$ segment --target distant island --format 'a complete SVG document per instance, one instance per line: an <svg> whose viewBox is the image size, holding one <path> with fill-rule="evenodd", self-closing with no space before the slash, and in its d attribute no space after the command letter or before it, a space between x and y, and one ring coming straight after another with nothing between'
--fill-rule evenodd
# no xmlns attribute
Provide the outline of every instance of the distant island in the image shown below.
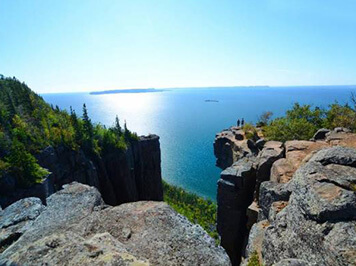
<svg viewBox="0 0 356 266"><path fill-rule="evenodd" d="M163 89L159 89L149 88L147 89L128 89L114 90L98 91L90 92L91 95L111 94L126 93L145 93L160 92L167 91Z"/></svg>
<svg viewBox="0 0 356 266"><path fill-rule="evenodd" d="M209 99L205 100L205 102L220 102L218 100L214 100Z"/></svg>

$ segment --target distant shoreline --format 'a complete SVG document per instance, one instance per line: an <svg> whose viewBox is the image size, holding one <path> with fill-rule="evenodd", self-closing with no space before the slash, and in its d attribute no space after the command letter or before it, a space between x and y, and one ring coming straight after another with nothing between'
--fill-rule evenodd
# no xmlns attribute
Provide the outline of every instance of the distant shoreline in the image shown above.
<svg viewBox="0 0 356 266"><path fill-rule="evenodd" d="M146 93L163 92L168 90L160 89L149 88L147 89L125 89L115 90L97 91L91 92L88 94L94 95L111 94L129 93Z"/></svg>

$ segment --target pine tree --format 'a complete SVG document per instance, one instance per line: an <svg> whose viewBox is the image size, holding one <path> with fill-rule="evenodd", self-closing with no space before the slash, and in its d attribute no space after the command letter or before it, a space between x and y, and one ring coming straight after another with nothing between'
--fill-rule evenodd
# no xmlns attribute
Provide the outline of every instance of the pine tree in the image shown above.
<svg viewBox="0 0 356 266"><path fill-rule="evenodd" d="M93 125L90 118L89 118L86 106L86 104L83 104L83 125L84 135L86 139L87 148L91 149L93 148L94 136L94 132Z"/></svg>
<svg viewBox="0 0 356 266"><path fill-rule="evenodd" d="M72 106L70 106L70 113L71 123L74 129L75 133L75 139L76 143L80 145L82 143L83 139L83 130L78 118L75 112L72 108Z"/></svg>
<svg viewBox="0 0 356 266"><path fill-rule="evenodd" d="M124 136L126 140L129 140L130 136L130 131L128 130L126 121L125 119L124 128Z"/></svg>
<svg viewBox="0 0 356 266"><path fill-rule="evenodd" d="M115 121L115 123L114 130L117 135L120 136L122 135L122 130L120 124L120 122L118 116L116 116Z"/></svg>

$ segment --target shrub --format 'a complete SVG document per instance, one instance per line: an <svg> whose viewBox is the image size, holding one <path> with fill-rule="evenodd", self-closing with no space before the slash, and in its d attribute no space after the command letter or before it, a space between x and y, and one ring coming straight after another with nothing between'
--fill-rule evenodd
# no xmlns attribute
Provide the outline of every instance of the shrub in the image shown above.
<svg viewBox="0 0 356 266"><path fill-rule="evenodd" d="M271 111L267 111L265 112L264 112L259 116L258 121L256 124L256 126L261 127L266 126L269 122L273 114Z"/></svg>
<svg viewBox="0 0 356 266"><path fill-rule="evenodd" d="M247 266L261 266L260 261L259 263L259 258L257 252L258 251L254 251L251 255L248 261Z"/></svg>
<svg viewBox="0 0 356 266"><path fill-rule="evenodd" d="M243 126L242 130L244 131L245 135L246 138L249 139L254 139L256 137L257 133L256 129L252 124L248 123L247 123Z"/></svg>

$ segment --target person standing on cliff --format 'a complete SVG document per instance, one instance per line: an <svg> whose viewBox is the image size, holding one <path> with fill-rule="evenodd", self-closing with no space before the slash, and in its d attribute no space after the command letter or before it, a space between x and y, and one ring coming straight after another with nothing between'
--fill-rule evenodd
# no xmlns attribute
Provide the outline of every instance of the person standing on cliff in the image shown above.
<svg viewBox="0 0 356 266"><path fill-rule="evenodd" d="M237 122L237 127L240 127L240 119L238 119Z"/></svg>
<svg viewBox="0 0 356 266"><path fill-rule="evenodd" d="M244 118L242 118L241 123L242 128L243 127L245 122L244 123Z"/></svg>

